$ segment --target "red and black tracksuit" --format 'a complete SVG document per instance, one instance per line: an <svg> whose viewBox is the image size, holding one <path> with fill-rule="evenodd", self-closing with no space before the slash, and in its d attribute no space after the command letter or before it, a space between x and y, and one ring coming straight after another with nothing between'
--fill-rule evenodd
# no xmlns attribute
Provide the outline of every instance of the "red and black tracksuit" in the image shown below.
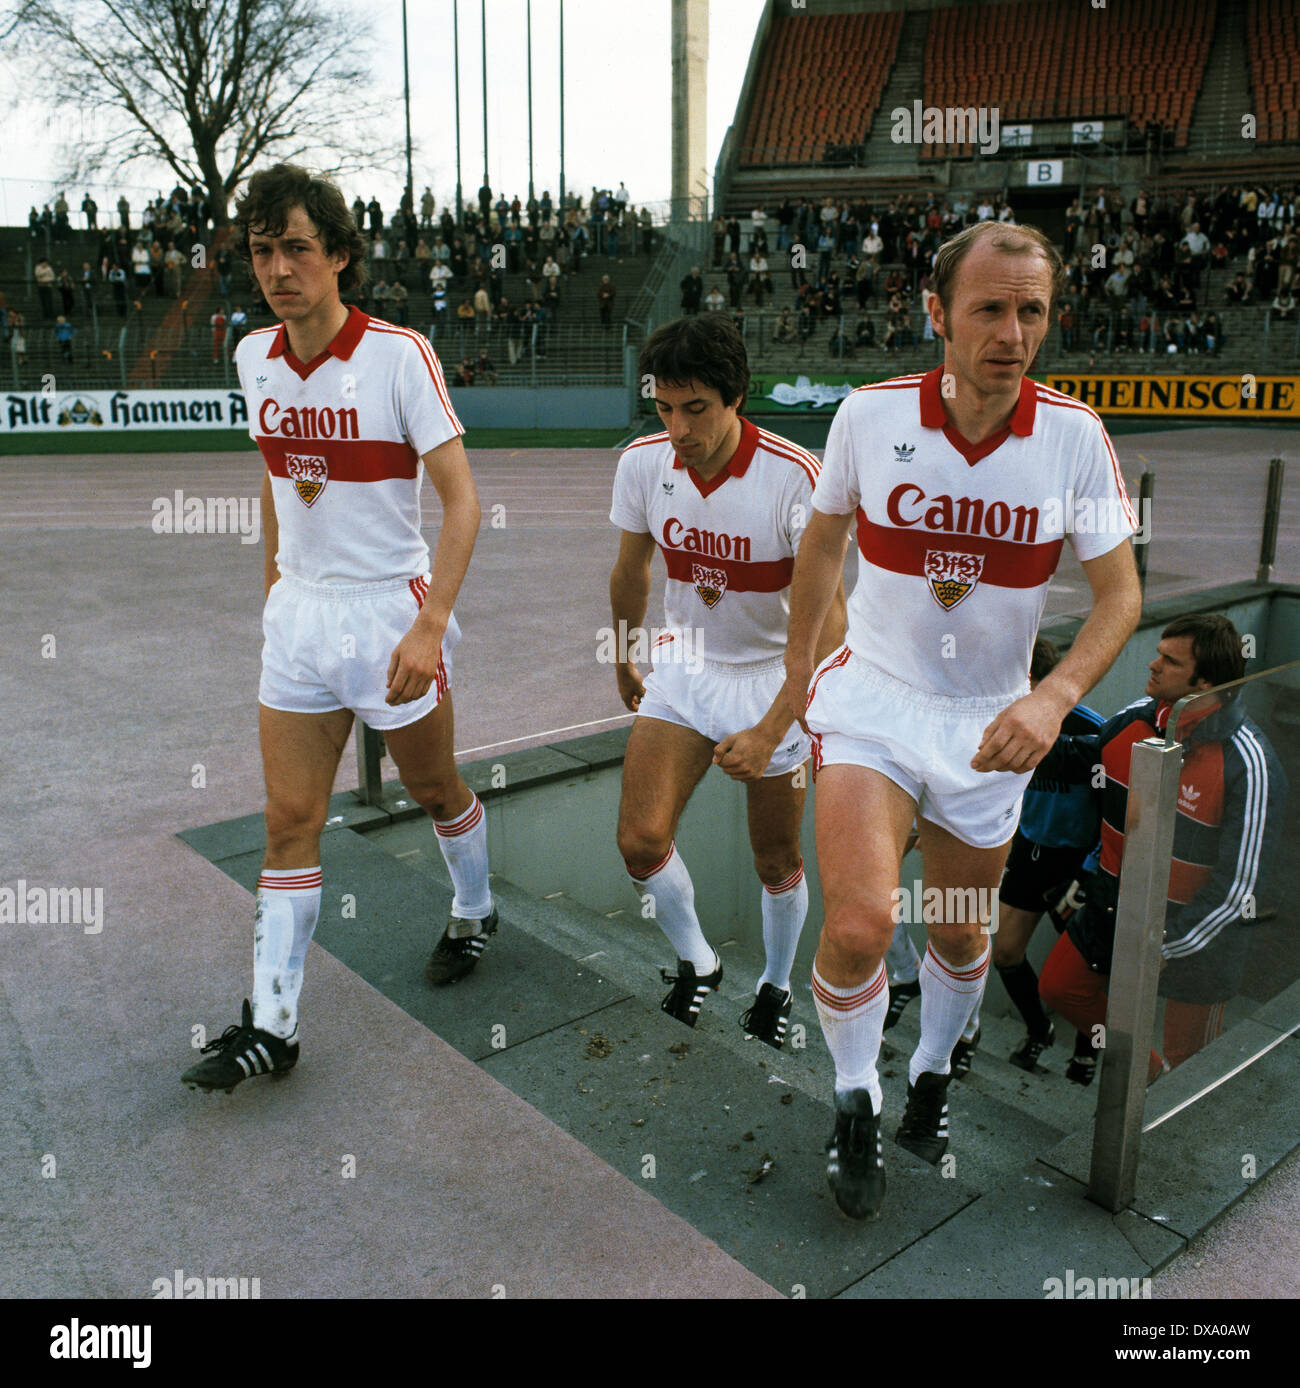
<svg viewBox="0 0 1300 1388"><path fill-rule="evenodd" d="M1177 734L1186 747L1181 770L1159 993L1165 999L1164 1058L1152 1052L1152 1076L1181 1063L1221 1033L1223 1004L1238 992L1251 939L1246 925L1257 914L1260 888L1275 854L1287 784L1279 760L1263 734L1236 701L1187 710L1182 716ZM1104 773L1099 867L1088 888L1086 905L1072 919L1045 964L1039 981L1044 1002L1086 1034L1106 1019L1105 975L1110 972L1120 868L1123 856L1131 750L1137 741L1165 734L1171 704L1145 698L1122 710L1095 734L1060 738L1043 765L1074 773L1099 763Z"/></svg>

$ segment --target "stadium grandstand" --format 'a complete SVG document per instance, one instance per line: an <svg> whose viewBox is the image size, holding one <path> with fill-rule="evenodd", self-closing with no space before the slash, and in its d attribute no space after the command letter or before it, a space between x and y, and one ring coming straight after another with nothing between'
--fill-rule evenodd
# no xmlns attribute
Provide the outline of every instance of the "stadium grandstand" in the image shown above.
<svg viewBox="0 0 1300 1388"><path fill-rule="evenodd" d="M1282 370L1300 358L1296 307L1287 305L1296 263L1300 181L1300 0L1143 0L1102 11L1030 0L971 5L905 5L896 0L812 0L800 10L769 0L758 26L739 103L716 167L712 217L701 204L596 212L578 197L556 212L556 240L538 243L536 219L504 271L487 264L513 220L496 212L441 227L449 245L464 240L436 301L426 256L396 254L406 229L384 226L390 258L375 264L363 307L429 333L452 379L481 385L632 385L635 347L653 324L681 312L686 277L701 270L700 307L738 313L756 370L781 376L853 372L872 378L929 367L940 355L925 326L926 270L938 243L966 223L988 216L1036 223L1055 239L1070 266L1070 279L1038 369L1130 370L1159 355L1162 372ZM76 211L57 242L49 219L0 233L0 290L23 326L21 357L7 325L3 371L13 389L34 389L56 368L86 388L233 385L234 306L242 302L251 327L268 320L239 265L223 296L210 231L196 230L207 268L194 268L188 243L182 282L167 293L160 275L137 286L128 262L125 303L109 283L116 235L88 231ZM603 324L596 288L607 273L614 291L610 325ZM35 279L42 254L57 277L47 304ZM490 294L490 314L465 309L481 281ZM541 273L549 245L563 263L553 284ZM60 309L74 331L65 347L55 327ZM60 302L58 279L65 268L72 283Z"/></svg>

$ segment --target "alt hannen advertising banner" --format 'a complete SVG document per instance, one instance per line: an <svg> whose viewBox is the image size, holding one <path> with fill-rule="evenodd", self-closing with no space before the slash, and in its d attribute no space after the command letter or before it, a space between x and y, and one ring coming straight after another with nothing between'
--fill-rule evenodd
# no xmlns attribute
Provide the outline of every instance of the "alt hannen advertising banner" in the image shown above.
<svg viewBox="0 0 1300 1388"><path fill-rule="evenodd" d="M1194 419L1263 419L1300 422L1300 376L1110 374L1045 372L1035 374L1034 379L1088 404L1100 414ZM839 402L859 386L889 378L878 374L834 373L795 376L758 372L752 375L746 409L751 413L833 413Z"/></svg>
<svg viewBox="0 0 1300 1388"><path fill-rule="evenodd" d="M248 414L243 392L238 389L154 389L146 390L100 390L9 392L3 399L1 434L35 433L98 434L151 430L248 429Z"/></svg>

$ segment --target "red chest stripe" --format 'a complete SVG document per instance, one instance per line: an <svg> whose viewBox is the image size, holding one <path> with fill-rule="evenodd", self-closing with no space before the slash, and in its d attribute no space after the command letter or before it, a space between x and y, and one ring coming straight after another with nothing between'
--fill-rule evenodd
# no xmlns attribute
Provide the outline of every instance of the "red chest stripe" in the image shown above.
<svg viewBox="0 0 1300 1388"><path fill-rule="evenodd" d="M403 442L343 440L289 439L273 436L259 436L257 442L272 476L290 478L286 458L293 455L325 458L329 480L349 482L374 482L397 479L414 479L420 459L412 448Z"/></svg>
<svg viewBox="0 0 1300 1388"><path fill-rule="evenodd" d="M1008 588L1032 588L1047 583L1057 567L1062 546L1061 538L1045 543L1029 544L961 533L948 533L881 525L873 521L859 507L857 527L859 549L864 559L880 568L906 575L923 575L927 550L941 550L984 555L981 582Z"/></svg>
<svg viewBox="0 0 1300 1388"><path fill-rule="evenodd" d="M670 578L687 583L695 582L694 566L725 571L728 591L778 593L790 585L793 571L793 557L772 561L741 561L670 548L660 544Z"/></svg>

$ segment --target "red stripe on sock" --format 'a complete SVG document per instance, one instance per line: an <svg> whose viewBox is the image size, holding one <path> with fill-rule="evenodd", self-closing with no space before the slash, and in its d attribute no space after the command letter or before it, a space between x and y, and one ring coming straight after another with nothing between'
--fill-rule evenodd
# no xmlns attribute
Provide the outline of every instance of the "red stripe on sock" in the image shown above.
<svg viewBox="0 0 1300 1388"><path fill-rule="evenodd" d="M629 875L638 881L645 881L663 869L671 859L675 850L675 839L667 854L651 867L643 872L634 871L630 865L625 862L625 867Z"/></svg>
<svg viewBox="0 0 1300 1388"><path fill-rule="evenodd" d="M804 879L804 866L801 859L799 867L788 877L776 885L763 884L765 891L773 895L783 894L795 888Z"/></svg>
<svg viewBox="0 0 1300 1388"><path fill-rule="evenodd" d="M830 993L827 985L823 984L814 973L812 980L812 988L816 999L830 1009L843 1012L858 1010L879 996L882 989L887 989L887 972L880 970L874 982L868 984L858 993L846 997Z"/></svg>
<svg viewBox="0 0 1300 1388"><path fill-rule="evenodd" d="M309 872L285 877L268 878L264 874L259 876L258 890L300 891L322 886L322 872L318 870L313 873Z"/></svg>
<svg viewBox="0 0 1300 1388"><path fill-rule="evenodd" d="M435 822L435 828L438 835L445 837L453 837L460 836L473 830L483 817L483 806L476 796L473 805L458 819L446 824Z"/></svg>
<svg viewBox="0 0 1300 1388"><path fill-rule="evenodd" d="M976 982L985 977L987 973L991 950L986 950L981 966L970 972L959 972L945 963L934 951L932 946L927 945L926 961L933 961L932 967L940 981L957 993L972 991L967 988L957 988L947 981L950 978L965 984Z"/></svg>

